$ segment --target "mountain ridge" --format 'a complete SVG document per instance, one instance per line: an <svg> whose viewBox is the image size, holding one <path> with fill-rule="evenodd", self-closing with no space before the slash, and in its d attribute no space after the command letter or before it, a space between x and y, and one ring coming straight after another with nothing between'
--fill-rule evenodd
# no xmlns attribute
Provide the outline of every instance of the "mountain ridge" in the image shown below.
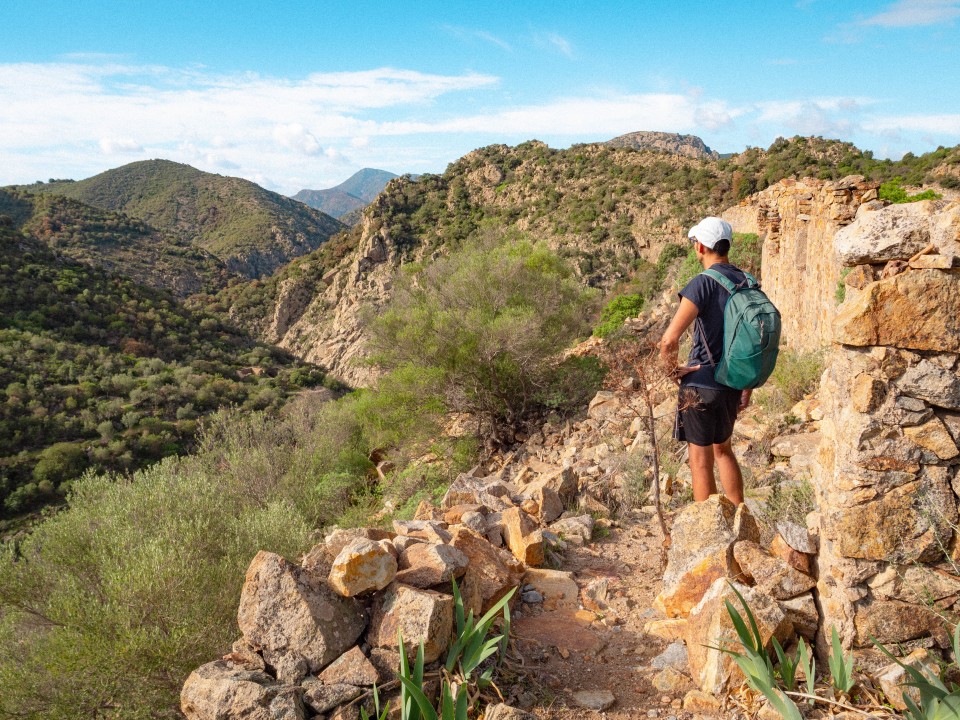
<svg viewBox="0 0 960 720"><path fill-rule="evenodd" d="M371 202L384 188L388 182L398 176L392 172L371 168L363 168L338 185L331 188L316 190L304 189L292 196L293 199L340 219L356 210L361 209Z"/></svg>

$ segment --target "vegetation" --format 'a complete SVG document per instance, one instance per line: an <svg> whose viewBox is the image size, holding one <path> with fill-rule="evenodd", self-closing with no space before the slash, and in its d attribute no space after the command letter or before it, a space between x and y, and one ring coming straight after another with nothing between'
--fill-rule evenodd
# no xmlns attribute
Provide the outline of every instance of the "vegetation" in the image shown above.
<svg viewBox="0 0 960 720"><path fill-rule="evenodd" d="M230 403L248 410L277 409L290 392L324 382L322 369L298 362L284 351L259 344L207 314L185 310L172 296L58 257L42 243L8 227L0 227L0 398L0 513L15 514L62 497L70 482L88 467L128 471L192 447L198 418Z"/></svg>
<svg viewBox="0 0 960 720"><path fill-rule="evenodd" d="M270 273L286 261L314 250L344 227L342 223L297 201L266 190L249 181L206 173L186 165L164 160L148 160L129 164L80 181L58 181L21 186L22 191L65 196L103 210L123 213L179 238L227 263L238 272L252 278Z"/></svg>
<svg viewBox="0 0 960 720"><path fill-rule="evenodd" d="M879 192L879 198L895 204L910 203L924 200L939 199L943 196L929 189L916 194L910 195L907 192L901 185L904 180L900 177L896 177L880 185Z"/></svg>
<svg viewBox="0 0 960 720"><path fill-rule="evenodd" d="M513 432L544 411L578 408L594 393L600 381L595 366L580 359L558 362L557 355L574 339L589 332L586 323L593 294L583 289L555 253L519 237L508 237L504 243L494 236L437 260L416 273L398 279L390 305L370 325L371 343L377 363L388 370L408 373L425 378L421 389L429 396L440 398L447 410L470 413L483 428L478 432L495 444L512 441Z"/></svg>
<svg viewBox="0 0 960 720"><path fill-rule="evenodd" d="M905 670L912 680L906 686L918 689L920 698L919 703L914 701L908 694L904 693L903 702L907 707L908 715L911 720L955 720L960 717L960 686L949 680L949 687L945 681L949 670L956 671L960 662L960 624L956 624L952 638L953 664L942 671L939 678L922 672L903 663L884 646L874 639L874 644L886 655Z"/></svg>

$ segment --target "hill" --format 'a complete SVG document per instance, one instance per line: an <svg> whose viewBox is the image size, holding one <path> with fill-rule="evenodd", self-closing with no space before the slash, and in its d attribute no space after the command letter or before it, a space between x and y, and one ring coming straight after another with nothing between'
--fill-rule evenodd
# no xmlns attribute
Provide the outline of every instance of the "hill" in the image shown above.
<svg viewBox="0 0 960 720"><path fill-rule="evenodd" d="M229 272L221 261L179 237L158 231L140 220L118 213L102 210L59 195L47 194L32 194L21 191L0 189L0 216L8 217L10 227L21 230L42 241L58 254L157 289L168 290L180 298L199 292L213 292L225 286L236 276Z"/></svg>
<svg viewBox="0 0 960 720"><path fill-rule="evenodd" d="M676 154L697 159L719 159L719 154L712 150L697 136L672 133L649 131L638 131L619 136L604 143L610 147L640 150L653 150Z"/></svg>
<svg viewBox="0 0 960 720"><path fill-rule="evenodd" d="M361 223L337 242L347 252L334 268L330 254L309 261L310 272L303 275L305 264L285 269L255 292L239 291L218 300L237 321L304 358L317 362L353 384L369 383L372 372L357 361L364 355L361 307L379 307L390 296L393 272L403 263L422 263L459 245L492 233L522 233L544 242L571 263L583 283L609 290L639 273L647 273L667 245L685 246L685 231L705 214L715 214L786 176L839 178L856 173L883 180L899 176L912 185L936 182L947 188L960 183L960 148L945 149L895 162L877 160L848 143L820 138L777 139L767 150L751 149L727 159L695 158L658 151L585 144L558 151L534 140L514 147L495 145L479 149L451 164L443 174L393 180L364 213Z"/></svg>
<svg viewBox="0 0 960 720"><path fill-rule="evenodd" d="M12 208L16 218L0 214L0 425L0 516L18 513L59 498L71 480L88 468L128 471L192 447L198 419L225 405L236 405L249 410L277 408L289 392L324 381L322 369L298 362L289 354L258 342L207 313L183 308L170 293L152 289L77 262L47 245L23 219L30 201L24 200Z"/></svg>
<svg viewBox="0 0 960 720"><path fill-rule="evenodd" d="M303 189L292 198L321 211L340 219L354 211L365 207L381 192L390 180L399 176L387 171L365 168L354 174L342 183L332 188L319 190Z"/></svg>
<svg viewBox="0 0 960 720"><path fill-rule="evenodd" d="M345 226L336 219L284 196L268 191L247 180L206 173L189 166L165 160L148 160L129 164L80 181L59 181L18 186L29 193L50 193L71 198L101 209L124 213L183 240L219 259L231 271L253 279L266 275L294 258L314 250Z"/></svg>

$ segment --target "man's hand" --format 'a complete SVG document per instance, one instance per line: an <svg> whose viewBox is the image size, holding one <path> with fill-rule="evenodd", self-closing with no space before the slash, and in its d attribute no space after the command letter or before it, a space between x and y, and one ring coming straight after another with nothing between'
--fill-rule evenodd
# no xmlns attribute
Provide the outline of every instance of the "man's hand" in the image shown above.
<svg viewBox="0 0 960 720"><path fill-rule="evenodd" d="M697 307L688 298L681 298L681 302L675 315L664 334L659 344L661 365L665 373L676 379L675 374L678 363L679 340L684 331L689 327L696 317L698 312Z"/></svg>
<svg viewBox="0 0 960 720"><path fill-rule="evenodd" d="M737 409L737 413L738 415L749 406L751 400L752 390L743 390L741 393L740 402Z"/></svg>
<svg viewBox="0 0 960 720"><path fill-rule="evenodd" d="M679 386L682 378L687 375L700 369L702 365L698 364L696 365L678 366L673 369L669 374L672 380Z"/></svg>

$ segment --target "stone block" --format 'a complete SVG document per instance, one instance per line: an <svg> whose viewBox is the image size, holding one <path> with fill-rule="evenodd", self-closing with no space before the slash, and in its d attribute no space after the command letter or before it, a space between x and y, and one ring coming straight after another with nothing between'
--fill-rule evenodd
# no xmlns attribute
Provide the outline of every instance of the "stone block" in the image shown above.
<svg viewBox="0 0 960 720"><path fill-rule="evenodd" d="M367 642L373 646L390 649L398 649L398 633L402 636L408 657L415 656L420 642L424 642L424 657L426 662L433 662L445 651L453 629L453 600L452 596L428 590L418 589L394 583L375 597Z"/></svg>
<svg viewBox="0 0 960 720"><path fill-rule="evenodd" d="M298 685L282 685L264 672L232 669L226 661L219 660L202 666L191 673L183 686L180 697L180 708L187 720L221 720L225 718L244 718L248 720L302 720L304 716L301 698L302 690Z"/></svg>
<svg viewBox="0 0 960 720"><path fill-rule="evenodd" d="M365 593L382 589L392 582L397 572L398 566L395 549L389 540L373 541L363 538L356 538L344 546L333 562L328 579L331 587L343 597L352 597Z"/></svg>
<svg viewBox="0 0 960 720"><path fill-rule="evenodd" d="M465 554L469 560L467 579L473 574L472 582L477 582L484 612L512 589L518 585L527 569L508 552L492 546L486 539L466 528L459 527L453 529L451 544Z"/></svg>
<svg viewBox="0 0 960 720"><path fill-rule="evenodd" d="M372 686L380 680L379 674L376 668L363 653L359 647L355 646L329 665L318 677L320 681L329 685L339 683L361 687Z"/></svg>
<svg viewBox="0 0 960 720"><path fill-rule="evenodd" d="M530 586L544 597L544 609L555 609L561 607L569 607L576 608L578 604L579 589L572 572L539 568L529 568L523 578L523 583Z"/></svg>
<svg viewBox="0 0 960 720"><path fill-rule="evenodd" d="M449 545L428 543L420 543L407 548L401 555L399 563L400 569L396 576L397 582L415 587L425 588L441 584L449 584L452 579L462 577L466 571L469 561L466 555L455 547Z"/></svg>
<svg viewBox="0 0 960 720"><path fill-rule="evenodd" d="M528 566L537 566L543 564L545 558L543 536L535 520L521 509L516 507L505 510L502 514L502 523L505 542L515 557Z"/></svg>

